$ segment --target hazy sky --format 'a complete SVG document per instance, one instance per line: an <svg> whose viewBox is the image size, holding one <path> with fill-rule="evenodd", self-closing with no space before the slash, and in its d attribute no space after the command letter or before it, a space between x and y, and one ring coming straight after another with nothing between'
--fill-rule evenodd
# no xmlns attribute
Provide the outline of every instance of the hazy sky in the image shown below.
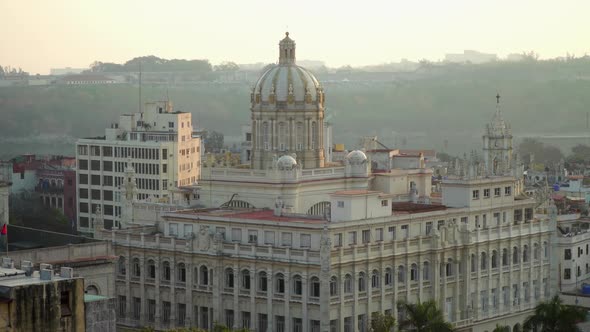
<svg viewBox="0 0 590 332"><path fill-rule="evenodd" d="M445 53L456 53L468 48L503 55L510 53L534 50L543 58L561 56L568 52L580 55L590 51L590 0L560 0L492 0L370 1L242 0L180 1L174 0L142 1L120 0L0 0L0 65L20 67L32 73L48 73L50 67L86 67L94 61L123 62L136 56L151 54L166 58L208 59L214 64L227 60L239 63L274 62L278 59L277 45L287 28L297 43L297 59L323 60L330 66L375 64L400 60L441 59Z"/></svg>

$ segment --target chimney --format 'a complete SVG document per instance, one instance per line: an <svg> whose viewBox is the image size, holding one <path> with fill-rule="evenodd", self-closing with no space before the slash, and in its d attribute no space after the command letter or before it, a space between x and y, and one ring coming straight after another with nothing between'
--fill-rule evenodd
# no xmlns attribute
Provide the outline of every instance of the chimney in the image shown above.
<svg viewBox="0 0 590 332"><path fill-rule="evenodd" d="M73 268L67 267L61 267L60 274L61 277L64 278L72 278L74 277L74 273Z"/></svg>

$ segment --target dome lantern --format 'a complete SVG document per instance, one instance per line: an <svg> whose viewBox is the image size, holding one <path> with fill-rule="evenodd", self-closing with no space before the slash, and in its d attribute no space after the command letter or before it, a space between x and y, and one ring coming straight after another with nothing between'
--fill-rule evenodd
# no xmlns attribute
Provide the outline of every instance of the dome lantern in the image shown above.
<svg viewBox="0 0 590 332"><path fill-rule="evenodd" d="M290 64L295 64L295 49L296 45L294 40L289 37L289 31L284 34L286 35L284 39L280 41L279 46L279 65Z"/></svg>

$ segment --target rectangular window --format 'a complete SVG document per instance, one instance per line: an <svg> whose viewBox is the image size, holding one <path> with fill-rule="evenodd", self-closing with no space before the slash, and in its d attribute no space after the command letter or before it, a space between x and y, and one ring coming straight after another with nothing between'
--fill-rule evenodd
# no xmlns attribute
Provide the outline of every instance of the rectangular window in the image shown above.
<svg viewBox="0 0 590 332"><path fill-rule="evenodd" d="M273 231L265 231L264 234L264 240L265 244L274 245L275 240L274 239L275 232Z"/></svg>
<svg viewBox="0 0 590 332"><path fill-rule="evenodd" d="M336 233L338 234L334 234L334 246L336 247L338 247L342 246L342 233Z"/></svg>
<svg viewBox="0 0 590 332"><path fill-rule="evenodd" d="M505 193L505 196L510 196L511 194L511 187L509 186L504 188L505 190L504 189Z"/></svg>
<svg viewBox="0 0 590 332"><path fill-rule="evenodd" d="M106 171L112 171L113 169L113 162L111 161L103 161L103 170Z"/></svg>
<svg viewBox="0 0 590 332"><path fill-rule="evenodd" d="M284 246L291 246L292 244L292 234L290 233L281 233L281 245Z"/></svg>
<svg viewBox="0 0 590 332"><path fill-rule="evenodd" d="M118 317L121 318L125 318L126 314L126 296L119 295L118 298Z"/></svg>
<svg viewBox="0 0 590 332"><path fill-rule="evenodd" d="M88 146L84 145L80 145L79 147L78 145L78 154L81 155L88 155Z"/></svg>
<svg viewBox="0 0 590 332"><path fill-rule="evenodd" d="M113 177L111 176L105 176L107 175L103 176L103 186L113 186Z"/></svg>
<svg viewBox="0 0 590 332"><path fill-rule="evenodd" d="M484 198L489 198L490 196L490 189L484 189L483 194L484 192Z"/></svg>
<svg viewBox="0 0 590 332"><path fill-rule="evenodd" d="M79 184L88 184L88 175L86 174L79 174Z"/></svg>
<svg viewBox="0 0 590 332"><path fill-rule="evenodd" d="M362 233L362 243L365 244L370 242L370 236L371 238L370 230L363 230Z"/></svg>
<svg viewBox="0 0 590 332"><path fill-rule="evenodd" d="M88 170L88 161L83 159L79 159L78 162L78 169L81 170Z"/></svg>
<svg viewBox="0 0 590 332"><path fill-rule="evenodd" d="M349 245L355 245L356 243L356 233L354 230L353 232L349 232L348 235L349 235L348 242Z"/></svg>
<svg viewBox="0 0 590 332"><path fill-rule="evenodd" d="M311 246L311 235L309 234L301 234L300 237L300 246L303 248L310 248Z"/></svg>
<svg viewBox="0 0 590 332"><path fill-rule="evenodd" d="M383 228L377 228L375 231L375 235L376 241L383 241Z"/></svg>
<svg viewBox="0 0 590 332"><path fill-rule="evenodd" d="M445 221L443 220L438 220L437 223L437 230L439 230L445 225Z"/></svg>
<svg viewBox="0 0 590 332"><path fill-rule="evenodd" d="M141 310L141 298L135 297L133 297L133 319L136 320L140 320Z"/></svg>
<svg viewBox="0 0 590 332"><path fill-rule="evenodd" d="M182 303L178 303L177 306L177 311L178 325L182 326L185 325L186 311L186 304Z"/></svg>
<svg viewBox="0 0 590 332"><path fill-rule="evenodd" d="M250 327L250 312L247 312L243 311L242 314L242 328L245 329L249 329Z"/></svg>
<svg viewBox="0 0 590 332"><path fill-rule="evenodd" d="M396 227L394 226L390 226L388 229L388 230L391 240L396 240Z"/></svg>
<svg viewBox="0 0 590 332"><path fill-rule="evenodd" d="M566 280L570 280L571 278L571 270L570 268L566 268L564 271L564 279Z"/></svg>
<svg viewBox="0 0 590 332"><path fill-rule="evenodd" d="M571 249L565 249L564 252L564 259L567 260L571 260L572 255L571 253Z"/></svg>
<svg viewBox="0 0 590 332"><path fill-rule="evenodd" d="M79 191L79 197L82 198L88 198L88 189L80 188Z"/></svg>
<svg viewBox="0 0 590 332"><path fill-rule="evenodd" d="M426 222L426 224L425 231L426 235L430 235L432 230L432 222Z"/></svg>
<svg viewBox="0 0 590 332"><path fill-rule="evenodd" d="M409 238L409 225L403 225L401 226L402 234L403 238L405 239Z"/></svg>
<svg viewBox="0 0 590 332"><path fill-rule="evenodd" d="M100 156L100 147L98 146L90 146L91 155L94 156Z"/></svg>
<svg viewBox="0 0 590 332"><path fill-rule="evenodd" d="M226 309L225 312L225 325L228 327L232 328L234 324L234 311L232 310Z"/></svg>
<svg viewBox="0 0 590 332"><path fill-rule="evenodd" d="M101 199L101 195L100 190L92 189L91 192L91 198L94 200L99 200Z"/></svg>
<svg viewBox="0 0 590 332"><path fill-rule="evenodd" d="M382 200L381 203L382 207L385 207L389 205L388 202L388 200Z"/></svg>
<svg viewBox="0 0 590 332"><path fill-rule="evenodd" d="M163 164L162 167L162 173L165 174L167 173L167 164Z"/></svg>
<svg viewBox="0 0 590 332"><path fill-rule="evenodd" d="M170 323L171 303L167 301L162 301L162 322L166 324L169 323Z"/></svg>
<svg viewBox="0 0 590 332"><path fill-rule="evenodd" d="M258 242L258 231L256 230L248 230L248 243L255 244L259 243Z"/></svg>
<svg viewBox="0 0 590 332"><path fill-rule="evenodd" d="M103 147L102 146L103 156L107 157L111 157L113 152L112 151L112 147L105 147L107 146Z"/></svg>
<svg viewBox="0 0 590 332"><path fill-rule="evenodd" d="M91 170L95 171L99 171L101 169L100 165L100 161L98 160L91 160Z"/></svg>
<svg viewBox="0 0 590 332"><path fill-rule="evenodd" d="M169 236L174 237L176 237L178 234L178 224L176 223L170 223L169 226Z"/></svg>
<svg viewBox="0 0 590 332"><path fill-rule="evenodd" d="M88 213L89 209L88 208L88 204L86 203L79 203L79 212L84 213Z"/></svg>
<svg viewBox="0 0 590 332"><path fill-rule="evenodd" d="M169 122L168 125L169 128L174 128L174 122Z"/></svg>
<svg viewBox="0 0 590 332"><path fill-rule="evenodd" d="M91 175L91 185L101 186L101 179L100 175Z"/></svg>
<svg viewBox="0 0 590 332"><path fill-rule="evenodd" d="M473 190L472 193L472 199L475 200L479 199L479 190Z"/></svg>
<svg viewBox="0 0 590 332"><path fill-rule="evenodd" d="M154 299L148 299L148 321L151 322L155 322L156 303Z"/></svg>
<svg viewBox="0 0 590 332"><path fill-rule="evenodd" d="M168 156L167 149L162 149L162 158L163 160L167 160Z"/></svg>
<svg viewBox="0 0 590 332"><path fill-rule="evenodd" d="M501 194L501 188L494 188L494 195L495 197L499 197Z"/></svg>
<svg viewBox="0 0 590 332"><path fill-rule="evenodd" d="M337 207L339 208L343 208L344 206L344 201L337 201Z"/></svg>

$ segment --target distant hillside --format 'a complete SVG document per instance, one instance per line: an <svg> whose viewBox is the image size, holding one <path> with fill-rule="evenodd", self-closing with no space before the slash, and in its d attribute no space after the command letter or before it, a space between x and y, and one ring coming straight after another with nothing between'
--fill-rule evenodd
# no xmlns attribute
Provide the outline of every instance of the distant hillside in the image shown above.
<svg viewBox="0 0 590 332"><path fill-rule="evenodd" d="M335 126L335 140L353 146L361 135L378 135L389 144L413 146L427 145L440 149L445 139L449 141L449 149L463 150L465 146L477 146L480 142L483 127L491 118L495 109L495 94L499 91L505 117L512 125L515 135L530 133L580 133L586 131L586 113L590 111L590 60L580 59L567 62L550 61L518 63L492 63L484 65L442 65L426 64L414 73L393 73L390 81L373 82L354 78L367 77L366 73L356 72L318 75L325 86L328 117ZM54 135L77 137L103 135L104 128L116 120L119 114L137 110L138 97L137 88L129 85L105 86L65 86L0 88L0 137L24 137ZM229 136L239 135L240 125L249 122L249 83L223 84L205 83L201 85L179 87L143 86L143 101L166 98L167 93L177 109L192 112L199 127L220 131ZM0 154L5 147L0 146Z"/></svg>

